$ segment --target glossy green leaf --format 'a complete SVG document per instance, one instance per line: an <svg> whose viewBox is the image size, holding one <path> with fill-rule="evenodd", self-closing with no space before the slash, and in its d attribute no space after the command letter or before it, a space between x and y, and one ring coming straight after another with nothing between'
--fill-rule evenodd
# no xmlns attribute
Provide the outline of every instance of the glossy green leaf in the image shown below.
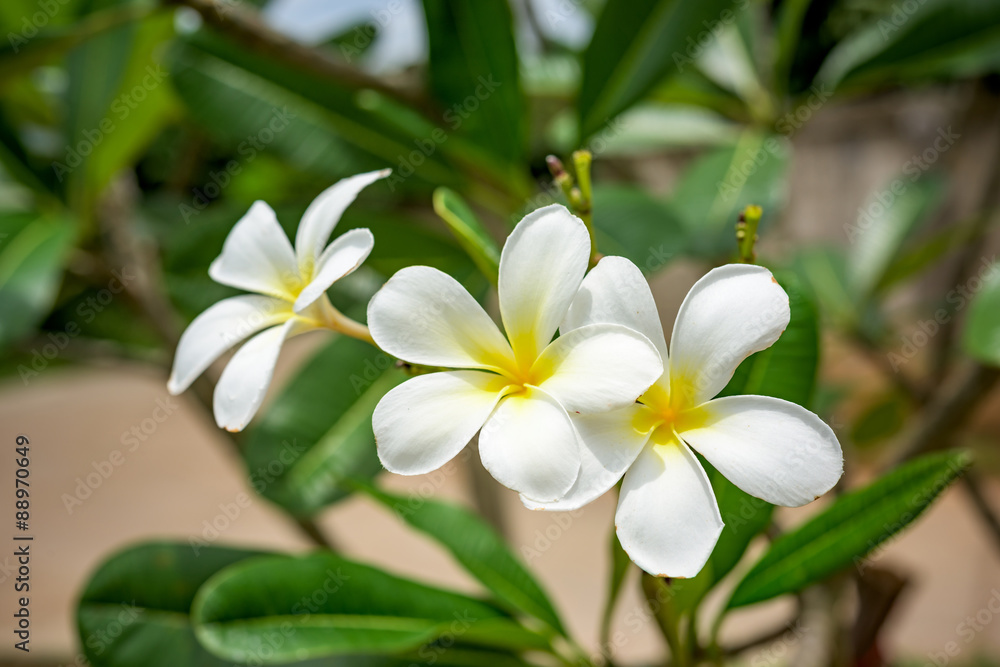
<svg viewBox="0 0 1000 667"><path fill-rule="evenodd" d="M319 657L359 653L391 654L415 650L443 637L457 645L512 649L546 647L547 640L523 628L493 605L474 598L400 578L371 567L350 561L330 553L315 553L310 555L265 557L230 567L209 580L200 590L191 610L196 633L202 644L219 657L239 662L257 660L267 665Z"/></svg>
<svg viewBox="0 0 1000 667"><path fill-rule="evenodd" d="M905 173L874 193L862 209L858 219L852 224L844 225L848 240L851 244L847 259L847 279L852 290L863 297L868 297L883 279L893 260L910 237L943 200L944 188L940 181L927 177L916 180L920 173L912 174Z"/></svg>
<svg viewBox="0 0 1000 667"><path fill-rule="evenodd" d="M904 247L898 255L893 258L876 287L877 291L884 291L916 275L940 261L954 251L968 243L976 243L978 222L975 218L953 225L925 236Z"/></svg>
<svg viewBox="0 0 1000 667"><path fill-rule="evenodd" d="M942 76L971 77L1000 68L1000 49L997 45L1000 34L1000 4L979 0L926 0L918 3L897 3L887 6L887 12L839 43L825 61L817 78L832 86L858 86Z"/></svg>
<svg viewBox="0 0 1000 667"><path fill-rule="evenodd" d="M43 217L32 214L0 214L0 348L27 334L43 320L53 305L60 285L63 261L72 247L75 236L74 225L64 219Z"/></svg>
<svg viewBox="0 0 1000 667"><path fill-rule="evenodd" d="M168 79L170 75L160 60L160 54L166 47L168 40L173 37L173 16L162 13L135 25L135 45L130 54L117 91L106 112L101 129L103 136L88 159L87 169L88 189L99 194L119 171L131 166L157 135L176 114L177 106Z"/></svg>
<svg viewBox="0 0 1000 667"><path fill-rule="evenodd" d="M712 257L731 256L736 252L735 226L740 212L748 205L757 205L763 208L762 230L781 213L787 196L787 184L786 179L790 153L787 141L783 138L747 132L735 146L712 151L699 158L685 171L670 198L670 206L682 223L692 241L691 250L698 254Z"/></svg>
<svg viewBox="0 0 1000 667"><path fill-rule="evenodd" d="M858 308L855 295L847 277L846 257L840 249L825 247L815 247L800 251L793 261L792 266L803 287L810 295L825 317L830 317L841 326L848 327L857 317Z"/></svg>
<svg viewBox="0 0 1000 667"><path fill-rule="evenodd" d="M702 33L709 34L705 23L718 22L724 10L731 12L729 0L706 0L702 2L683 2L679 0L636 0L626 3L607 3L597 21L593 36L582 58L583 75L578 103L582 138L589 137L610 120L639 100L664 78L692 66L689 39L698 42Z"/></svg>
<svg viewBox="0 0 1000 667"><path fill-rule="evenodd" d="M438 188L433 194L433 204L435 211L444 221L460 244L482 273L495 285L498 280L500 253L494 240L483 226L467 203L455 192L447 188Z"/></svg>
<svg viewBox="0 0 1000 667"><path fill-rule="evenodd" d="M236 153L237 163L250 162L263 150L280 157L300 170L320 174L332 179L341 177L375 165L369 162L362 167L357 156L340 135L335 124L325 112L276 85L261 79L220 58L189 45L177 44L171 53L171 82L191 115L219 141Z"/></svg>
<svg viewBox="0 0 1000 667"><path fill-rule="evenodd" d="M815 306L792 275L778 274L779 282L789 296L791 314L789 324L773 346L749 356L737 369L733 377L720 395L752 394L765 395L790 401L809 409L815 388L819 361L819 324Z"/></svg>
<svg viewBox="0 0 1000 667"><path fill-rule="evenodd" d="M251 51L201 30L177 45L173 53L174 83L193 117L236 151L236 161L247 161L262 150L273 151L300 169L333 178L370 169L392 167L395 173L386 181L393 192L407 183L410 177L447 185L462 180L442 156L461 142L457 141L434 142L433 124L387 100L373 91L356 91L299 69L290 68L275 58Z"/></svg>
<svg viewBox="0 0 1000 667"><path fill-rule="evenodd" d="M980 264L974 278L979 281L980 286L972 299L963 333L962 344L965 351L971 356L983 363L994 366L1000 366L1000 263ZM964 296L953 294L954 298L965 300Z"/></svg>
<svg viewBox="0 0 1000 667"><path fill-rule="evenodd" d="M598 248L603 255L620 255L628 258L647 274L655 273L684 252L688 242L688 234L675 213L663 202L653 197L643 190L632 186L598 186L594 190L593 218Z"/></svg>
<svg viewBox="0 0 1000 667"><path fill-rule="evenodd" d="M127 69L135 43L136 25L125 24L91 37L68 53L66 60L68 87L66 93L65 147L62 152L65 162L60 163L65 169L56 168L60 182L66 181L70 202L80 214L87 214L94 193L87 187L87 157L102 140L114 122L110 112ZM95 0L90 6L103 8L126 4L117 0Z"/></svg>
<svg viewBox="0 0 1000 667"><path fill-rule="evenodd" d="M565 630L554 607L537 581L490 526L477 516L459 506L420 497L406 498L368 487L366 492L387 507L410 526L426 534L441 544L509 610L528 614L541 620L559 632L565 634Z"/></svg>
<svg viewBox="0 0 1000 667"><path fill-rule="evenodd" d="M258 492L297 516L308 516L346 496L352 490L344 483L353 479L370 479L382 469L377 457L370 416L381 397L405 377L394 365L394 360L365 343L339 335L307 362L249 431L244 450L251 486Z"/></svg>
<svg viewBox="0 0 1000 667"><path fill-rule="evenodd" d="M729 608L740 607L798 591L853 564L864 567L864 557L916 519L951 482L955 480L970 463L968 454L952 451L927 455L890 472L864 488L844 494L825 510L804 524L777 539L737 586L728 604Z"/></svg>
<svg viewBox="0 0 1000 667"><path fill-rule="evenodd" d="M423 4L428 26L429 58L429 87L444 111L443 118L450 132L458 132L510 163L516 164L523 156L526 144L524 121L526 109L519 80L519 62L514 39L514 29L510 6L505 0L482 0L473 4L462 0L424 0Z"/></svg>
<svg viewBox="0 0 1000 667"><path fill-rule="evenodd" d="M78 605L77 622L82 649L89 663L95 667L131 667L138 664L153 667L173 667L180 665L195 667L223 667L227 663L206 652L196 640L189 618L191 604L199 587L215 573L246 558L261 555L257 552L213 546L200 546L196 549L182 543L147 543L126 549L105 561L90 579Z"/></svg>

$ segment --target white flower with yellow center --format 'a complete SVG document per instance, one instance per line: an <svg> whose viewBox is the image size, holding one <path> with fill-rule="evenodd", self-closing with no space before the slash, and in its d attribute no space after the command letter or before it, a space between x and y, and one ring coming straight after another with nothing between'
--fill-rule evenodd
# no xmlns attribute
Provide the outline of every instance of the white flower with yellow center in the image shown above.
<svg viewBox="0 0 1000 667"><path fill-rule="evenodd" d="M256 334L236 352L222 373L214 393L214 413L218 425L231 431L241 431L258 410L269 386L282 344L290 337L316 329L331 329L361 338L369 337L364 327L343 316L332 306L325 292L337 280L354 271L367 258L375 242L369 229L352 229L326 245L343 212L366 186L390 174L388 169L345 178L320 194L306 210L297 231L294 250L270 206L257 200L229 233L220 256L210 265L209 275L218 283L253 292L220 301L195 318L180 338L167 388L174 395L182 392L225 351L249 336Z"/></svg>
<svg viewBox="0 0 1000 667"><path fill-rule="evenodd" d="M843 472L842 450L833 431L813 413L793 403L772 397L748 395L714 398L727 384L737 367L748 355L771 346L789 324L789 298L768 270L761 267L735 264L713 269L693 286L679 310L668 350L651 292L639 269L625 258L605 257L586 278L561 327L563 335L602 323L619 323L640 332L657 346L666 371L635 405L616 412L573 417L584 445L581 473L574 488L558 503L541 504L523 496L525 505L534 509L573 510L599 497L624 476L615 520L620 542L633 561L644 570L658 576L693 577L706 563L724 526L711 485L692 449L701 454L723 475L747 493L774 504L794 507L808 503L831 489Z"/></svg>
<svg viewBox="0 0 1000 667"><path fill-rule="evenodd" d="M581 446L569 414L602 412L630 406L663 372L659 353L646 337L622 325L603 323L581 326L552 340L583 280L591 251L587 227L562 206L552 205L529 214L514 229L502 250L499 271L499 305L507 339L479 304L455 279L431 267L408 267L395 274L369 303L368 321L374 341L385 351L412 364L458 369L417 376L390 391L377 406L372 419L380 460L389 471L408 475L423 474L438 468L457 455L480 429L479 448L483 465L499 482L536 501L556 501L575 485L581 465Z"/></svg>

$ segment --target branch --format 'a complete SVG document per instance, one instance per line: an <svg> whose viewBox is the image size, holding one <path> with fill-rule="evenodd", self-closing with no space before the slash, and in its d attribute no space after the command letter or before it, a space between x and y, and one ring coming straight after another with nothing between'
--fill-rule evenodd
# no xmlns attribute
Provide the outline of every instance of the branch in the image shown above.
<svg viewBox="0 0 1000 667"><path fill-rule="evenodd" d="M904 441L909 443L896 455L891 467L897 466L923 453L948 447L954 430L974 411L1000 378L1000 370L975 364L962 369L960 377L950 383L950 391L941 391L923 410L921 419L908 432L908 437L904 437Z"/></svg>
<svg viewBox="0 0 1000 667"><path fill-rule="evenodd" d="M981 485L981 478L972 470L967 470L962 477L962 483L979 515L993 539L998 549L1000 549L1000 519L992 509Z"/></svg>
<svg viewBox="0 0 1000 667"><path fill-rule="evenodd" d="M391 85L362 71L344 64L323 50L306 46L267 26L259 17L258 13L230 0L163 0L165 4L189 7L198 13L206 23L257 53L352 88L373 90L419 111L426 117L435 121L440 120L440 114L428 99L416 92Z"/></svg>
<svg viewBox="0 0 1000 667"><path fill-rule="evenodd" d="M105 250L112 267L135 271L135 277L121 281L125 292L134 302L169 350L175 349L180 337L181 327L172 307L165 294L159 260L153 248L136 237L131 226L139 191L134 175L130 172L116 180L110 185L101 206L100 220L107 239ZM212 412L213 388L208 371L192 384L193 393L210 416ZM313 520L306 518L295 520L305 534L318 546L333 549L332 543L321 532ZM242 465L243 457L239 442L233 433L222 431L230 453Z"/></svg>
<svg viewBox="0 0 1000 667"><path fill-rule="evenodd" d="M976 257L983 249L978 240L985 235L994 216L990 210L1000 204L1000 132L995 131L1000 117L1000 111L995 94L986 91L983 85L979 83L964 124L972 129L968 134L995 133L994 148L990 153L992 157L987 177L983 183L972 229L968 240L953 261L949 279L941 284L952 286L965 284L974 270ZM948 366L949 354L958 318L954 316L942 324L932 351L931 370L931 383L939 383L944 377ZM977 171L983 169L977 157L979 145L972 143L964 149L973 153L971 158L960 162L969 165L974 165L971 169Z"/></svg>

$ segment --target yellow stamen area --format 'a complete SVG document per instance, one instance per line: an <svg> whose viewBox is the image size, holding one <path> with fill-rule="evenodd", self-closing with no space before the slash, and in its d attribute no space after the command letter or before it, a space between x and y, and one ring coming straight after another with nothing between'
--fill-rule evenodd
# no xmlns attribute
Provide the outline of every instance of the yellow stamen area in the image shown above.
<svg viewBox="0 0 1000 667"><path fill-rule="evenodd" d="M700 407L688 405L687 398L692 395L682 378L673 377L671 381L669 391L661 382L654 385L638 400L649 409L642 410L632 424L639 433L651 433L650 442L655 445L668 445L677 443L677 434L703 426L707 416Z"/></svg>

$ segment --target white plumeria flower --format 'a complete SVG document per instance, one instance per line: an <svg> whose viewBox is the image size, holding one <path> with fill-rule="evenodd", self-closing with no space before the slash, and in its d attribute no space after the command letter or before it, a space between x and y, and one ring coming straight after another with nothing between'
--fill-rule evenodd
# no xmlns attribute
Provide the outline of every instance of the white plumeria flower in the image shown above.
<svg viewBox="0 0 1000 667"><path fill-rule="evenodd" d="M591 251L586 225L560 205L551 205L529 214L512 231L501 254L498 285L500 310L507 339L479 304L455 279L431 267L408 267L396 273L372 299L367 312L373 338L383 350L409 363L455 369L418 376L387 392L374 411L373 422L379 457L387 470L408 476L433 471L457 455L480 429L479 448L483 465L499 482L529 498L548 502L559 499L575 484L582 460L579 440L568 414L601 412L630 406L661 375L663 366L654 345L641 334L616 323L582 326L551 341L583 281Z"/></svg>
<svg viewBox="0 0 1000 667"><path fill-rule="evenodd" d="M809 503L832 488L843 472L843 455L834 432L813 413L793 403L771 397L750 395L713 398L725 387L740 363L749 355L773 345L790 321L789 298L769 271L761 267L733 263L710 271L693 286L679 309L668 351L653 296L638 267L622 257L605 257L586 278L561 327L564 336L597 323L619 323L643 333L657 346L666 371L635 405L617 412L573 417L584 445L581 473L576 485L560 502L544 504L521 498L530 509L573 510L599 497L624 476L615 520L620 542L633 561L649 574L681 578L695 576L707 561L724 526L710 482L692 449L701 454L722 474L745 492L774 504L794 507Z"/></svg>
<svg viewBox="0 0 1000 667"><path fill-rule="evenodd" d="M391 173L388 169L345 178L320 194L305 211L296 234L294 249L278 222L274 211L263 201L255 202L226 238L221 255L210 264L209 275L218 283L254 292L222 300L195 318L180 338L167 388L173 395L183 391L224 352L240 341L256 333L232 358L224 370L214 391L214 413L218 425L231 431L241 431L259 408L269 386L282 344L293 336L323 327L367 339L366 329L335 310L325 293L334 282L356 270L371 252L375 241L369 229L352 229L326 245L343 212L365 187Z"/></svg>

